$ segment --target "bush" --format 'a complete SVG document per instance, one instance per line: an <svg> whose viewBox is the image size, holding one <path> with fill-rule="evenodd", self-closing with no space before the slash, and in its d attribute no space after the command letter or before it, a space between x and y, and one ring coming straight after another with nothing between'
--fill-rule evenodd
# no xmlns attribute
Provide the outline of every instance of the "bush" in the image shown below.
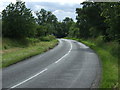
<svg viewBox="0 0 120 90"><path fill-rule="evenodd" d="M103 36L100 36L95 39L95 44L98 46L103 46L104 43Z"/></svg>
<svg viewBox="0 0 120 90"><path fill-rule="evenodd" d="M55 39L55 36L51 35L49 35L47 36L38 38L42 41L50 41Z"/></svg>
<svg viewBox="0 0 120 90"><path fill-rule="evenodd" d="M2 38L2 49L8 49L14 47L27 47L29 43L27 42L30 42L26 39L20 39L6 38Z"/></svg>
<svg viewBox="0 0 120 90"><path fill-rule="evenodd" d="M28 40L29 44L33 44L40 41L39 39L35 38L27 38L27 42Z"/></svg>
<svg viewBox="0 0 120 90"><path fill-rule="evenodd" d="M108 49L110 53L114 56L118 57L120 55L118 55L120 50L120 46L119 43L115 42L109 42L108 44L107 42Z"/></svg>

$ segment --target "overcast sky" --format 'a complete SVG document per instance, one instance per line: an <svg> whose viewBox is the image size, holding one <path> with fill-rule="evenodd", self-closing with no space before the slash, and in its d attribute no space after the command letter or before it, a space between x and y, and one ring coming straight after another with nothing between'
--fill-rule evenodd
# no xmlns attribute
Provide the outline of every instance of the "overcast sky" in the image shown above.
<svg viewBox="0 0 120 90"><path fill-rule="evenodd" d="M77 9L75 8L80 8L80 6L81 8L80 3L84 1L85 0L21 0L23 1L27 2L26 3L27 8L29 8L35 12L36 11L40 11L41 9L42 8L48 11L51 11L53 14L57 16L58 20L62 20L66 17L70 17L74 19L75 21L76 15L75 10ZM14 3L17 1L15 0L0 0L0 13L10 2Z"/></svg>

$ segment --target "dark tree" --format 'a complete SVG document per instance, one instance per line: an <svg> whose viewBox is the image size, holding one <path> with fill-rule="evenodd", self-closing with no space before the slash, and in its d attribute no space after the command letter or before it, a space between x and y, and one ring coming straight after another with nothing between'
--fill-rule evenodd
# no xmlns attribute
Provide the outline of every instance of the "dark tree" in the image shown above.
<svg viewBox="0 0 120 90"><path fill-rule="evenodd" d="M16 4L10 3L2 12L3 28L3 35L4 37L17 38L21 38L30 37L34 35L35 31L34 28L35 30L35 21L30 9L27 9L25 5L25 2L16 2Z"/></svg>
<svg viewBox="0 0 120 90"><path fill-rule="evenodd" d="M81 8L77 8L76 11L77 15L76 20L77 18L77 23L80 33L80 37L83 38L88 38L93 37L95 38L99 36L103 36L105 41L115 40L119 41L120 35L120 31L119 27L120 23L120 3L118 2L112 3L108 3L102 2L104 3L90 2L84 2L82 3L83 7Z"/></svg>
<svg viewBox="0 0 120 90"><path fill-rule="evenodd" d="M115 40L119 42L120 42L120 26L119 28L120 22L120 2L113 2L115 3L111 2L113 3L102 3L103 11L101 14L104 18L105 16L105 22L107 25L108 26L107 31L108 37L106 37L110 40Z"/></svg>
<svg viewBox="0 0 120 90"><path fill-rule="evenodd" d="M47 35L54 34L57 27L56 28L57 20L57 19L55 15L54 15L49 11L47 11L43 9L41 9L41 11L36 13L37 17L37 22L40 26L44 27L45 30L41 29L43 28L40 29L40 28L36 30L40 33L40 32L44 32L46 33L43 35ZM37 34L40 35L42 34ZM39 30L41 31L38 31ZM42 30L43 30L44 31L42 31ZM46 31L47 32L45 32L45 31ZM39 35L39 37L40 37L40 36Z"/></svg>

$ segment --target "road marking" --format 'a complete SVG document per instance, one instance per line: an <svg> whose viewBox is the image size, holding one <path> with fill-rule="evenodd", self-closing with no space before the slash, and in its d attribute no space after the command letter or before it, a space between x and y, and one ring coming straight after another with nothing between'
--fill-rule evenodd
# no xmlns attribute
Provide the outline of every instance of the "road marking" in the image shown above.
<svg viewBox="0 0 120 90"><path fill-rule="evenodd" d="M72 44L69 40L70 46L71 46L69 51L67 51L69 52L65 54L65 55L55 62L56 63L57 63L67 56L71 51L72 49Z"/></svg>
<svg viewBox="0 0 120 90"><path fill-rule="evenodd" d="M10 89L18 87L18 86L23 84L28 81L34 78L44 72L48 70L47 68L43 70L31 77L15 85L11 87L10 88ZM69 51L67 51L69 52L65 54L65 55L55 62L56 63L58 63L60 61L70 53L72 49L72 44L69 40L70 46L71 46Z"/></svg>
<svg viewBox="0 0 120 90"><path fill-rule="evenodd" d="M23 84L28 81L39 75L47 70L47 68L43 70L31 77L15 85L10 88L15 88L20 85Z"/></svg>

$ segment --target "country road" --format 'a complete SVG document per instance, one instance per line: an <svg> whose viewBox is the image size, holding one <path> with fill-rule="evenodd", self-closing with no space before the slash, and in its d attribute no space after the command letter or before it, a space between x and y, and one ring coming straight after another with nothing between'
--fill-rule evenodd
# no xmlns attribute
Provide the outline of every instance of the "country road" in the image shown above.
<svg viewBox="0 0 120 90"><path fill-rule="evenodd" d="M97 56L95 52L88 47L83 44L73 40L63 39L59 39L59 44L54 48L43 54L32 57L28 59L15 64L3 69L2 73L3 73L2 79L3 79L2 84L3 88L87 88L98 87L99 82L101 75L101 67L98 56Z"/></svg>

